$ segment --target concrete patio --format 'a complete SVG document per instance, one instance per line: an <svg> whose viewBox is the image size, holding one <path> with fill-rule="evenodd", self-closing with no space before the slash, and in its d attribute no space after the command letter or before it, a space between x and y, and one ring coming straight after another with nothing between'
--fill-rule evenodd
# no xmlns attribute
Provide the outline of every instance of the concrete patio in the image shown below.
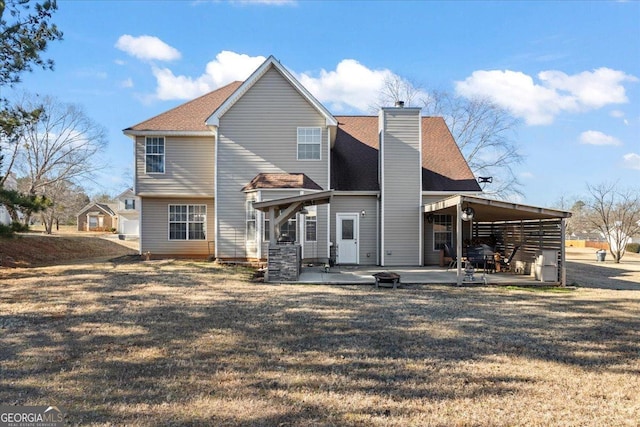
<svg viewBox="0 0 640 427"><path fill-rule="evenodd" d="M450 284L455 285L457 281L456 268L448 270L446 268L434 266L428 267L394 267L390 268L371 266L342 266L330 267L328 274L322 266L303 267L297 283L316 284L375 284L373 274L381 272L393 272L401 275L400 284ZM493 285L542 286L551 286L558 284L554 282L543 282L537 281L529 275L519 275L507 272L483 274L483 269L476 269L473 282L467 281L462 285L474 285L489 284Z"/></svg>

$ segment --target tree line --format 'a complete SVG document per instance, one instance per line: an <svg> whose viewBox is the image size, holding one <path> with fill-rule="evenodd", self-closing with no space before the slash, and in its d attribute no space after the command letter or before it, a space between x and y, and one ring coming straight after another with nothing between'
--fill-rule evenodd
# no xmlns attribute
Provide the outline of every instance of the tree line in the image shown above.
<svg viewBox="0 0 640 427"><path fill-rule="evenodd" d="M104 166L98 157L107 144L106 130L87 116L80 106L62 102L52 97L35 94L24 93L20 99L10 100L0 97L0 204L5 206L14 224L6 231L27 229L34 215L39 214L47 233L51 233L53 225L74 217L76 212L89 201L81 185L82 180L91 180L93 173ZM42 57L50 43L62 40L63 34L52 21L53 14L58 8L55 0L36 2L21 0L0 0L0 88L14 88L21 83L21 74L37 69L54 70L54 60ZM7 185L11 181L11 188Z"/></svg>

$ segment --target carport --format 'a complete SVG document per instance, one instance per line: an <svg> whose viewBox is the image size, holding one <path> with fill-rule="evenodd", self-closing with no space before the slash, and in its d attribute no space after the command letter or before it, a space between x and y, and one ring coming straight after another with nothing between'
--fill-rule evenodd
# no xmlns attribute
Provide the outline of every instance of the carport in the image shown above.
<svg viewBox="0 0 640 427"><path fill-rule="evenodd" d="M467 245L491 241L505 255L513 251L515 247L519 247L512 262L520 264L524 273L530 273L534 267L538 267L538 263L542 254L556 253L556 259L551 262L558 270L554 281L566 286L565 246L564 241L566 219L572 216L569 212L467 195L458 195L446 199L423 205L425 215L451 215L455 220L455 240L456 254L463 254ZM457 283L461 286L463 279L463 256L457 256ZM468 229L467 240L463 241L463 229ZM549 259L543 262L549 263Z"/></svg>

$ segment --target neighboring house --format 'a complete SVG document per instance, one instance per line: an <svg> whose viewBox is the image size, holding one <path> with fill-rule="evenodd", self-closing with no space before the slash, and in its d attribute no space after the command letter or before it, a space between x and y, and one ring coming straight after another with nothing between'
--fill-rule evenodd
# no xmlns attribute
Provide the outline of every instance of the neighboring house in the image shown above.
<svg viewBox="0 0 640 427"><path fill-rule="evenodd" d="M480 219L484 209L500 221L554 218L559 212L491 202L478 198L464 198L481 195L481 189L442 117L420 117L420 108L384 107L377 116L334 116L273 57L269 57L245 82L235 82L124 130L135 142L135 193L140 199L140 251L163 256L213 256L221 260L257 260L267 258L269 244L278 240L299 242L304 260L325 262L329 259L341 264L384 265L423 265L439 263L444 242L455 246L456 232L469 239L470 228L461 225L454 206L474 206Z"/></svg>
<svg viewBox="0 0 640 427"><path fill-rule="evenodd" d="M81 209L77 216L77 226L78 231L109 231L118 227L118 217L115 211L117 209L115 204L109 204L92 202Z"/></svg>
<svg viewBox="0 0 640 427"><path fill-rule="evenodd" d="M0 204L0 224L9 225L12 223L12 219L7 209L4 205ZM3 187L7 190L17 190L17 180L14 174L10 172L8 175Z"/></svg>
<svg viewBox="0 0 640 427"><path fill-rule="evenodd" d="M135 195L132 188L129 188L120 195L116 197L117 202L117 208L115 209L118 219L117 223L118 225L117 230L119 234L134 237L139 236L140 199Z"/></svg>

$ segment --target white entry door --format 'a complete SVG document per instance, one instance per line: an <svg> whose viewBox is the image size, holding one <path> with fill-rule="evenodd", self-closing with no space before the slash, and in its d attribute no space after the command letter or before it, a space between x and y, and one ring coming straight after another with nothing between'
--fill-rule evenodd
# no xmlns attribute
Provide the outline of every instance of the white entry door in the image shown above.
<svg viewBox="0 0 640 427"><path fill-rule="evenodd" d="M337 252L337 264L358 264L359 250L358 240L359 238L359 215L355 213L336 213L337 222L336 220Z"/></svg>

